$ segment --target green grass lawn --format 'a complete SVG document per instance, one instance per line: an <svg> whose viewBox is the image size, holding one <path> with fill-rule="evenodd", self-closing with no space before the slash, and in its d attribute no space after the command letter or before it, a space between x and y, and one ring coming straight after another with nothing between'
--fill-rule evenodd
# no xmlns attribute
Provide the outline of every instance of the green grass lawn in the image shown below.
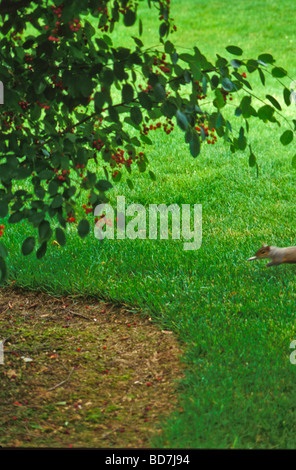
<svg viewBox="0 0 296 470"><path fill-rule="evenodd" d="M136 305L140 311L148 312L158 324L174 331L186 346L184 361L186 377L179 387L180 405L168 421L163 423L164 435L152 444L157 447L218 448L296 448L296 367L289 362L290 342L296 338L295 308L296 292L296 268L292 265L266 269L263 262L246 262L264 242L283 246L295 244L295 185L296 175L291 166L293 148L285 149L278 143L282 129L260 125L254 121L250 139L259 165L259 178L255 169L248 166L248 154L232 154L221 142L214 146L204 146L198 159L191 158L181 131L177 129L168 137L155 131L153 146L147 150L151 168L157 176L157 182L152 181L147 174L134 174L135 189L129 191L125 178L110 191L110 201L115 204L117 195L125 195L127 203L203 204L203 237L201 249L194 251L184 251L182 240L105 240L102 245L92 234L82 241L69 228L67 245L58 249L51 245L45 258L38 262L34 254L24 258L20 253L20 243L31 230L24 225L8 227L3 238L9 248L10 280L15 280L17 285L46 291L53 294L70 293L95 296ZM171 12L179 29L173 38L180 51L196 45L210 58L214 60L216 51L223 56L227 45L234 44L243 48L248 57L257 57L260 53L269 52L296 78L296 66L293 3L287 0L281 2L240 0L236 2L215 1L173 0ZM154 16L143 6L147 27L144 39L147 45L158 45ZM130 40L119 31L116 40L121 44ZM277 93L273 84L268 92Z"/></svg>

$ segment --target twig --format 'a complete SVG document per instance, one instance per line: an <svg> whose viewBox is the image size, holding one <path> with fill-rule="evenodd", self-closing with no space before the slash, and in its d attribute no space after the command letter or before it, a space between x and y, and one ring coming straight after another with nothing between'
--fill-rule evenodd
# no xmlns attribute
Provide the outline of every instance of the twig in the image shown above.
<svg viewBox="0 0 296 470"><path fill-rule="evenodd" d="M37 306L38 306L38 302L34 303L27 307L27 309L31 309Z"/></svg>
<svg viewBox="0 0 296 470"><path fill-rule="evenodd" d="M7 307L7 308L0 312L0 314L3 314L7 312L10 308L11 307Z"/></svg>
<svg viewBox="0 0 296 470"><path fill-rule="evenodd" d="M90 320L92 319L79 313L77 313L71 310L69 310L67 311L73 315L75 315L83 318L89 320Z"/></svg>
<svg viewBox="0 0 296 470"><path fill-rule="evenodd" d="M115 428L115 429L105 433L100 437L105 438L108 436L117 432L120 428Z"/></svg>
<svg viewBox="0 0 296 470"><path fill-rule="evenodd" d="M13 308L13 304L12 306L11 302L8 302L8 307L2 311L1 310L0 314L6 313L8 310Z"/></svg>
<svg viewBox="0 0 296 470"><path fill-rule="evenodd" d="M74 368L75 367L73 367L70 372L67 378L61 382L54 386L48 389L48 391L51 391L65 384L70 378L73 372Z"/></svg>

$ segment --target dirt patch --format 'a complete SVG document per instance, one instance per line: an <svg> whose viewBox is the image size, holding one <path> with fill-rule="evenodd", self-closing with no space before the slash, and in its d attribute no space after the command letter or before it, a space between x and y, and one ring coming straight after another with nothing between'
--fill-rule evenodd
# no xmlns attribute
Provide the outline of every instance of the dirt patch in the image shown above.
<svg viewBox="0 0 296 470"><path fill-rule="evenodd" d="M0 369L1 386L0 391L0 445L22 447L131 447L138 448L150 446L150 438L161 431L159 425L176 405L176 389L178 380L182 377L181 347L170 332L162 331L146 317L123 306L110 305L100 301L76 299L72 297L52 297L43 293L29 292L18 289L0 289L0 341L4 342L3 360Z"/></svg>

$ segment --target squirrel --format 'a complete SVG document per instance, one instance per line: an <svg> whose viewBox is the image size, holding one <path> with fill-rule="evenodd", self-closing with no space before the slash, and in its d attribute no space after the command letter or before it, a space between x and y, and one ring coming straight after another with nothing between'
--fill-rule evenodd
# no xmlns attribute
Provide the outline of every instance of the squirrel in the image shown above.
<svg viewBox="0 0 296 470"><path fill-rule="evenodd" d="M264 244L257 252L256 252L254 256L248 259L248 261L259 259L268 258L272 260L265 265L268 267L278 265L285 263L291 264L296 262L296 246L279 248L275 246L268 246Z"/></svg>

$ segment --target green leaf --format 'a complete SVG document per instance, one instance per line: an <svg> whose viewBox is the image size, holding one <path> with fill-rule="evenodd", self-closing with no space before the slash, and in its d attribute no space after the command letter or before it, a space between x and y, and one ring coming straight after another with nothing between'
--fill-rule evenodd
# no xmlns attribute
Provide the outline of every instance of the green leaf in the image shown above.
<svg viewBox="0 0 296 470"><path fill-rule="evenodd" d="M145 135L141 135L140 137L141 141L149 145L153 145L151 144L153 143L149 137Z"/></svg>
<svg viewBox="0 0 296 470"><path fill-rule="evenodd" d="M24 43L23 46L24 49L28 49L32 47L34 44L36 40L36 38L30 35Z"/></svg>
<svg viewBox="0 0 296 470"><path fill-rule="evenodd" d="M113 107L109 107L108 109L108 113L110 118L112 122L114 122L118 123L119 121L119 115L117 109Z"/></svg>
<svg viewBox="0 0 296 470"><path fill-rule="evenodd" d="M70 186L71 187L65 189L63 195L64 198L68 200L69 199L73 197L76 192L76 187L74 185Z"/></svg>
<svg viewBox="0 0 296 470"><path fill-rule="evenodd" d="M192 138L192 132L193 130L191 126L188 126L186 131L185 132L185 141L186 143L190 143L190 142Z"/></svg>
<svg viewBox="0 0 296 470"><path fill-rule="evenodd" d="M78 233L81 238L83 238L87 236L90 230L90 226L89 222L85 219L83 219L79 222L78 229Z"/></svg>
<svg viewBox="0 0 296 470"><path fill-rule="evenodd" d="M62 206L63 204L63 198L61 194L57 194L53 199L52 203L51 204L51 208L55 209Z"/></svg>
<svg viewBox="0 0 296 470"><path fill-rule="evenodd" d="M191 155L195 158L199 155L200 151L200 141L199 136L194 128L193 130L192 128L191 138L189 148L190 146L190 151Z"/></svg>
<svg viewBox="0 0 296 470"><path fill-rule="evenodd" d="M251 149L251 152L249 156L249 165L250 167L254 167L256 164L256 158Z"/></svg>
<svg viewBox="0 0 296 470"><path fill-rule="evenodd" d="M250 115L251 102L252 100L251 96L244 96L241 101L240 106L241 111L244 117L249 117Z"/></svg>
<svg viewBox="0 0 296 470"><path fill-rule="evenodd" d="M77 154L77 163L81 165L83 164L86 165L89 157L89 153L87 149L83 147L79 147Z"/></svg>
<svg viewBox="0 0 296 470"><path fill-rule="evenodd" d="M246 148L247 144L246 138L244 134L244 132L245 132L243 127L241 127L239 133L238 144L238 148L243 151Z"/></svg>
<svg viewBox="0 0 296 470"><path fill-rule="evenodd" d="M5 89L5 102L10 104L8 105L11 107L19 108L18 101L19 103L19 97L18 93L12 90L10 90L7 86Z"/></svg>
<svg viewBox="0 0 296 470"><path fill-rule="evenodd" d="M293 168L295 168L296 170L296 154L295 154L292 159L291 163Z"/></svg>
<svg viewBox="0 0 296 470"><path fill-rule="evenodd" d="M165 46L164 44L165 52L168 54L170 54L174 53L175 49L175 48L174 44L170 41L168 41L170 40L166 41Z"/></svg>
<svg viewBox="0 0 296 470"><path fill-rule="evenodd" d="M231 74L237 78L237 80L246 86L251 90L252 90L252 87L250 83L244 78L243 78L241 74L240 74L236 71L235 71Z"/></svg>
<svg viewBox="0 0 296 470"><path fill-rule="evenodd" d="M291 130L287 130L281 135L280 139L281 143L286 146L287 145L291 143L293 139L294 135L292 131Z"/></svg>
<svg viewBox="0 0 296 470"><path fill-rule="evenodd" d="M36 81L35 83L34 81L34 89L37 95L38 94L42 94L46 87L47 86L45 82L40 81Z"/></svg>
<svg viewBox="0 0 296 470"><path fill-rule="evenodd" d="M264 54L260 54L258 57L259 63L262 62L265 64L271 64L275 62L275 60L271 54L265 53Z"/></svg>
<svg viewBox="0 0 296 470"><path fill-rule="evenodd" d="M114 75L113 71L109 68L106 68L104 71L102 78L102 82L106 85L109 86L111 86L114 80Z"/></svg>
<svg viewBox="0 0 296 470"><path fill-rule="evenodd" d="M168 117L170 120L176 113L177 109L176 105L171 102L168 100L166 100L161 106L161 110L164 116Z"/></svg>
<svg viewBox="0 0 296 470"><path fill-rule="evenodd" d="M165 89L160 83L156 83L156 84L153 90L154 92L155 97L158 102L160 102L164 101L166 97L166 93Z"/></svg>
<svg viewBox="0 0 296 470"><path fill-rule="evenodd" d="M274 67L272 70L272 75L277 78L281 78L287 75L287 71L285 70L281 67Z"/></svg>
<svg viewBox="0 0 296 470"><path fill-rule="evenodd" d="M87 38L90 39L94 34L95 36L95 32L96 32L94 28L89 22L85 20L84 25L84 30Z"/></svg>
<svg viewBox="0 0 296 470"><path fill-rule="evenodd" d="M211 78L211 85L213 89L217 88L218 84L219 86L220 81L218 75L213 75Z"/></svg>
<svg viewBox="0 0 296 470"><path fill-rule="evenodd" d="M150 169L149 171L149 175L152 181L156 181L156 176Z"/></svg>
<svg viewBox="0 0 296 470"><path fill-rule="evenodd" d="M264 87L265 85L265 76L263 72L259 67L258 70L257 68L260 78L261 82L263 85Z"/></svg>
<svg viewBox="0 0 296 470"><path fill-rule="evenodd" d="M140 103L142 107L146 109L151 110L153 106L153 102L146 92L141 92L138 94L138 98Z"/></svg>
<svg viewBox="0 0 296 470"><path fill-rule="evenodd" d="M28 221L32 224L36 226L38 226L44 219L44 212L34 212L33 214L28 217Z"/></svg>
<svg viewBox="0 0 296 470"><path fill-rule="evenodd" d="M274 112L274 108L269 105L263 105L258 111L258 116L261 120L265 121L268 120L272 120Z"/></svg>
<svg viewBox="0 0 296 470"><path fill-rule="evenodd" d="M142 21L143 20L139 19L139 35L141 36L143 32L143 26Z"/></svg>
<svg viewBox="0 0 296 470"><path fill-rule="evenodd" d="M122 174L119 170L117 173L118 174L116 174L112 176L113 181L118 182L121 180Z"/></svg>
<svg viewBox="0 0 296 470"><path fill-rule="evenodd" d="M128 75L126 72L124 67L124 63L122 62L115 62L113 67L115 76L121 81L126 80L130 77Z"/></svg>
<svg viewBox="0 0 296 470"><path fill-rule="evenodd" d="M22 254L26 256L30 254L34 249L36 241L35 242L35 237L31 236L25 239L22 245L21 250Z"/></svg>
<svg viewBox="0 0 296 470"><path fill-rule="evenodd" d="M103 192L107 191L113 187L111 183L107 180L98 180L96 184L95 183L95 188L98 190Z"/></svg>
<svg viewBox="0 0 296 470"><path fill-rule="evenodd" d="M135 23L136 19L136 12L131 9L129 9L125 12L124 17L124 25L128 27L132 26Z"/></svg>
<svg viewBox="0 0 296 470"><path fill-rule="evenodd" d="M243 63L243 62L237 59L232 59L234 60L230 60L232 61L230 62L233 68L238 69Z"/></svg>
<svg viewBox="0 0 296 470"><path fill-rule="evenodd" d="M204 95L206 95L207 91L207 79L206 75L203 75L202 78L202 87Z"/></svg>
<svg viewBox="0 0 296 470"><path fill-rule="evenodd" d="M132 180L130 180L129 177L126 181L128 186L131 191L132 189L133 191L134 187Z"/></svg>
<svg viewBox="0 0 296 470"><path fill-rule="evenodd" d="M54 180L53 180L49 183L48 188L48 192L51 196L55 196L53 195L57 194L59 187L58 182Z"/></svg>
<svg viewBox="0 0 296 470"><path fill-rule="evenodd" d="M176 51L172 54L172 61L174 65L178 62L179 57Z"/></svg>
<svg viewBox="0 0 296 470"><path fill-rule="evenodd" d="M106 97L105 93L101 92L97 92L94 96L94 100L96 111L98 112L102 110L105 102L106 101Z"/></svg>
<svg viewBox="0 0 296 470"><path fill-rule="evenodd" d="M46 194L46 192L44 188L40 185L34 187L34 192L36 196L40 199L44 199L44 198Z"/></svg>
<svg viewBox="0 0 296 470"><path fill-rule="evenodd" d="M225 89L223 90L230 91L234 88L234 84L232 83L230 79L225 77L226 78L223 78L221 83L223 88Z"/></svg>
<svg viewBox="0 0 296 470"><path fill-rule="evenodd" d="M246 66L249 73L253 73L258 67L258 61L251 59L247 61Z"/></svg>
<svg viewBox="0 0 296 470"><path fill-rule="evenodd" d="M188 121L186 116L182 111L178 110L177 109L176 117L178 126L184 131L186 131L188 126Z"/></svg>
<svg viewBox="0 0 296 470"><path fill-rule="evenodd" d="M281 110L282 109L279 103L274 97L270 95L266 95L266 97L274 106L276 108L279 110Z"/></svg>
<svg viewBox="0 0 296 470"><path fill-rule="evenodd" d="M4 284L7 278L7 268L6 263L3 257L0 256L0 284Z"/></svg>
<svg viewBox="0 0 296 470"><path fill-rule="evenodd" d="M180 54L179 58L183 61L190 64L194 62L194 56L187 53L184 53Z"/></svg>
<svg viewBox="0 0 296 470"><path fill-rule="evenodd" d="M133 87L129 84L125 84L122 89L122 101L127 104L131 102L132 101L134 96L134 92Z"/></svg>
<svg viewBox="0 0 296 470"><path fill-rule="evenodd" d="M0 218L3 218L7 216L9 209L8 203L5 201L0 201Z"/></svg>
<svg viewBox="0 0 296 470"><path fill-rule="evenodd" d="M138 47L141 48L144 46L143 42L138 38L134 36L132 36L133 39Z"/></svg>
<svg viewBox="0 0 296 470"><path fill-rule="evenodd" d="M235 112L235 116L238 117L242 115L242 111L241 107L236 107Z"/></svg>
<svg viewBox="0 0 296 470"><path fill-rule="evenodd" d="M161 38L168 34L169 30L169 25L165 22L161 23L161 24L159 28L159 34Z"/></svg>
<svg viewBox="0 0 296 470"><path fill-rule="evenodd" d="M50 224L47 220L43 220L39 225L38 230L40 240L44 241L45 239L46 241L51 237L52 233L52 230L50 226Z"/></svg>
<svg viewBox="0 0 296 470"><path fill-rule="evenodd" d="M56 241L60 244L58 245L64 246L66 243L66 237L64 231L59 227L58 226L55 230L55 235Z"/></svg>
<svg viewBox="0 0 296 470"><path fill-rule="evenodd" d="M113 53L116 60L121 61L119 62L125 61L130 57L131 51L129 48L121 47L116 48L118 49L113 49ZM135 54L131 57L138 57L137 53L133 53Z"/></svg>
<svg viewBox="0 0 296 470"><path fill-rule="evenodd" d="M23 212L19 211L16 211L10 215L9 220L8 218L9 223L14 224L12 223L17 223L23 219L24 217Z"/></svg>
<svg viewBox="0 0 296 470"><path fill-rule="evenodd" d="M142 160L138 160L137 163L140 173L141 171L142 173L146 171L146 169L147 165L145 161L141 159Z"/></svg>
<svg viewBox="0 0 296 470"><path fill-rule="evenodd" d="M215 95L216 97L213 102L214 106L218 108L219 109L223 108L225 105L224 97L223 96L219 89L216 89L215 91Z"/></svg>
<svg viewBox="0 0 296 470"><path fill-rule="evenodd" d="M284 100L286 105L289 106L291 105L291 100L292 102L291 98L292 98L291 92L288 88L284 88L283 93Z"/></svg>
<svg viewBox="0 0 296 470"><path fill-rule="evenodd" d="M230 54L239 56L243 54L243 50L239 47L231 45L229 46L227 46L226 49Z"/></svg>
<svg viewBox="0 0 296 470"><path fill-rule="evenodd" d="M135 106L131 108L130 112L130 116L135 125L140 125L142 121L142 113L140 108Z"/></svg>
<svg viewBox="0 0 296 470"><path fill-rule="evenodd" d="M37 251L36 254L37 259L40 259L45 256L47 249L47 241L44 241L40 246Z"/></svg>

